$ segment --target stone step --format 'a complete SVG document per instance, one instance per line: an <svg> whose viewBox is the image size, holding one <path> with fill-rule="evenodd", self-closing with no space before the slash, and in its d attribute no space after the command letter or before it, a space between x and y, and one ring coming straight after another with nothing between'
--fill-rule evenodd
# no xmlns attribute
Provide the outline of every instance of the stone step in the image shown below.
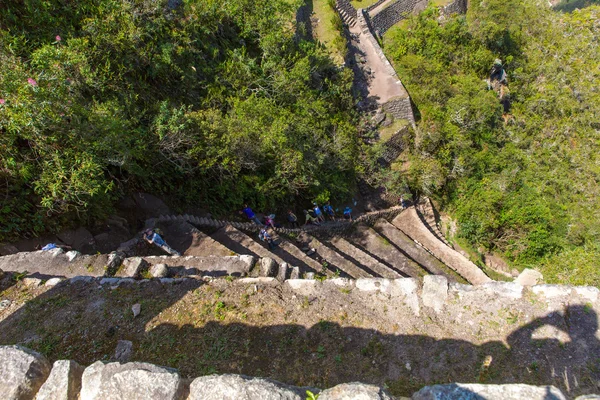
<svg viewBox="0 0 600 400"><path fill-rule="evenodd" d="M240 277L247 276L257 260L255 256L244 255L240 256L160 256L154 256L140 257L148 264L147 268L151 271L152 265L165 264L167 268L167 272L166 276L170 277L177 276L196 275L217 277L230 275ZM123 264L127 264L128 259L126 259Z"/></svg>
<svg viewBox="0 0 600 400"><path fill-rule="evenodd" d="M251 237L230 225L228 225L221 228L211 236L216 240L236 253L241 254L253 255L262 258L268 257L274 260L279 265L285 261L280 257L265 247L260 243Z"/></svg>
<svg viewBox="0 0 600 400"><path fill-rule="evenodd" d="M392 220L392 224L402 231L413 240L419 242L440 260L451 268L473 285L483 284L492 281L477 266L461 254L447 246L436 237L421 221L414 206L407 209Z"/></svg>
<svg viewBox="0 0 600 400"><path fill-rule="evenodd" d="M199 230L191 224L184 221L177 220L157 224L163 232L163 237L168 244L183 255L190 256L229 256L234 254L228 248L217 242L207 235Z"/></svg>
<svg viewBox="0 0 600 400"><path fill-rule="evenodd" d="M105 273L105 268L109 263L111 255L107 254L91 255L81 255L76 252L64 252L61 248L47 251L22 252L10 255L0 257L0 270L8 272L13 272L26 273L30 276L42 279L47 279L53 277L98 276L103 276Z"/></svg>
<svg viewBox="0 0 600 400"><path fill-rule="evenodd" d="M351 239L352 243L362 248L362 249L383 262L388 266L396 270L401 276L410 277L420 277L428 274L427 272L412 260L407 257L393 246L387 239L378 234L375 230L364 224L359 224L356 228L355 233Z"/></svg>
<svg viewBox="0 0 600 400"><path fill-rule="evenodd" d="M329 240L332 246L339 250L340 254L344 254L353 259L364 269L369 268L368 274L372 272L373 276L392 279L403 277L398 272L390 268L354 245L345 239L340 237Z"/></svg>
<svg viewBox="0 0 600 400"><path fill-rule="evenodd" d="M328 269L338 269L342 272L341 276L346 275L354 279L363 278L369 278L374 276L353 262L345 258L337 252L328 247L315 238L304 233L301 238L310 248L314 248L319 256L326 260L329 265Z"/></svg>
<svg viewBox="0 0 600 400"><path fill-rule="evenodd" d="M316 260L307 255L295 245L289 241L285 240L280 241L278 249L272 250L291 265L300 267L301 273L314 272L323 273L328 276L333 275L333 271L323 267L323 265Z"/></svg>
<svg viewBox="0 0 600 400"><path fill-rule="evenodd" d="M395 226L384 219L380 219L373 227L380 235L387 239L399 249L418 264L427 270L431 274L446 276L450 282L454 282L467 283L464 279L453 270L434 257L424 248L416 243Z"/></svg>

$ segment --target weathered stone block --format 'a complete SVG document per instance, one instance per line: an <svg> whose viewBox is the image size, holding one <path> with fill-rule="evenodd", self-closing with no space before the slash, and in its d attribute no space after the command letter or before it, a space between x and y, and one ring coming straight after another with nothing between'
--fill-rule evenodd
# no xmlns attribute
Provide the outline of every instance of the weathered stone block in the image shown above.
<svg viewBox="0 0 600 400"><path fill-rule="evenodd" d="M260 260L260 275L263 276L267 277L271 277L275 276L277 267L277 263L271 258L269 257L265 257Z"/></svg>
<svg viewBox="0 0 600 400"><path fill-rule="evenodd" d="M158 263L160 264L155 264L150 267L149 271L152 276L156 278L163 278L167 276L168 274L168 269L167 265L163 263Z"/></svg>
<svg viewBox="0 0 600 400"><path fill-rule="evenodd" d="M543 275L537 271L532 269L526 268L521 273L514 281L514 282L519 284L523 286L533 286L541 283L543 279Z"/></svg>
<svg viewBox="0 0 600 400"><path fill-rule="evenodd" d="M425 306L433 308L435 312L440 312L442 309L448 297L448 282L446 277L437 275L426 275L423 279L422 301Z"/></svg>
<svg viewBox="0 0 600 400"><path fill-rule="evenodd" d="M347 383L338 385L324 391L319 394L319 400L393 400L393 397L386 392L383 388L375 385L365 384L357 382Z"/></svg>
<svg viewBox="0 0 600 400"><path fill-rule="evenodd" d="M525 399L530 400L567 400L560 390L553 386L536 386L521 384L489 385L481 384L448 384L446 385L437 385L425 387L413 395L412 400L431 400L450 399L473 400L521 400Z"/></svg>
<svg viewBox="0 0 600 400"><path fill-rule="evenodd" d="M136 362L121 364L116 362L105 364L99 361L85 368L82 378L81 400L110 400L133 399L174 400L180 398L184 389L181 379L175 370L146 363Z"/></svg>
<svg viewBox="0 0 600 400"><path fill-rule="evenodd" d="M277 275L277 279L282 282L286 280L287 278L289 266L288 263L284 262L279 266L279 270Z"/></svg>
<svg viewBox="0 0 600 400"><path fill-rule="evenodd" d="M47 286L49 287L58 285L63 279L58 277L54 277L56 278L52 278L47 281L46 280L45 286Z"/></svg>
<svg viewBox="0 0 600 400"><path fill-rule="evenodd" d="M188 400L203 400L208 399L231 400L304 400L306 397L306 388L301 388L290 386L271 380L260 378L254 378L241 375L226 374L224 375L213 375L196 378L191 384Z"/></svg>
<svg viewBox="0 0 600 400"><path fill-rule="evenodd" d="M36 396L34 400L77 400L81 389L81 380L84 369L84 367L72 360L59 360L53 363L52 369L48 378L42 386Z"/></svg>
<svg viewBox="0 0 600 400"><path fill-rule="evenodd" d="M117 272L116 276L122 277L126 277L139 278L141 273L148 267L148 263L144 259L140 257L131 257L133 258L128 258L124 260L122 266L118 272Z"/></svg>
<svg viewBox="0 0 600 400"><path fill-rule="evenodd" d="M32 399L49 375L51 367L47 359L41 354L20 346L0 346L0 393L3 400L11 400Z"/></svg>

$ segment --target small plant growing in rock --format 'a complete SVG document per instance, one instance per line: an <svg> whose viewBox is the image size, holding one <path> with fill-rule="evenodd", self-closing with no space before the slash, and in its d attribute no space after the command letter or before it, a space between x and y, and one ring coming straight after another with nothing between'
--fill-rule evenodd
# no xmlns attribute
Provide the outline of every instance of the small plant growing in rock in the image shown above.
<svg viewBox="0 0 600 400"><path fill-rule="evenodd" d="M315 394L308 390L306 390L306 394L307 394L306 400L317 400L319 396L317 393L315 396Z"/></svg>

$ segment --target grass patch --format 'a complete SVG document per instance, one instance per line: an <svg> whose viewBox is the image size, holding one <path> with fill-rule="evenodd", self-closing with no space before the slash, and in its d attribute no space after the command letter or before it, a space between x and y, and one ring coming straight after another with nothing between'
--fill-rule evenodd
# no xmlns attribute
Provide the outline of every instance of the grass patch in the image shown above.
<svg viewBox="0 0 600 400"><path fill-rule="evenodd" d="M331 8L327 0L313 0L313 11L318 21L313 31L316 39L324 44L331 56L338 65L344 62L344 58L346 46L345 39L342 35L339 29L341 25L341 20L339 14Z"/></svg>

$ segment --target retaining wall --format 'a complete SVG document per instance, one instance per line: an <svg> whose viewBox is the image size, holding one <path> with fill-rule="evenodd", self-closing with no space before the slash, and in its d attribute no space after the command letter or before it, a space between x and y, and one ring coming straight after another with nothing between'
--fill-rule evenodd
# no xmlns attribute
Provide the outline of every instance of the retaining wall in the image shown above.
<svg viewBox="0 0 600 400"><path fill-rule="evenodd" d="M27 348L14 346L0 346L0 391L7 400L60 399L103 400L110 399L198 400L203 399L272 399L305 400L310 392L323 400L340 400L354 398L378 400L393 400L386 390L378 386L357 382L341 384L326 390L310 387L300 387L288 385L269 379L234 374L208 375L190 379L183 379L177 370L142 362L96 362L85 368L72 360L59 360L51 364L45 356ZM452 392L452 398L484 398L490 400L525 398L532 400L553 399L562 400L566 397L554 386L537 386L513 384L503 385L459 384L426 386L412 396L413 400L445 398ZM131 342L123 341L125 350L131 352Z"/></svg>
<svg viewBox="0 0 600 400"><path fill-rule="evenodd" d="M390 28L397 23L408 17L412 13L417 13L425 9L428 3L428 0L398 0L371 18L372 25L376 32L382 35Z"/></svg>

